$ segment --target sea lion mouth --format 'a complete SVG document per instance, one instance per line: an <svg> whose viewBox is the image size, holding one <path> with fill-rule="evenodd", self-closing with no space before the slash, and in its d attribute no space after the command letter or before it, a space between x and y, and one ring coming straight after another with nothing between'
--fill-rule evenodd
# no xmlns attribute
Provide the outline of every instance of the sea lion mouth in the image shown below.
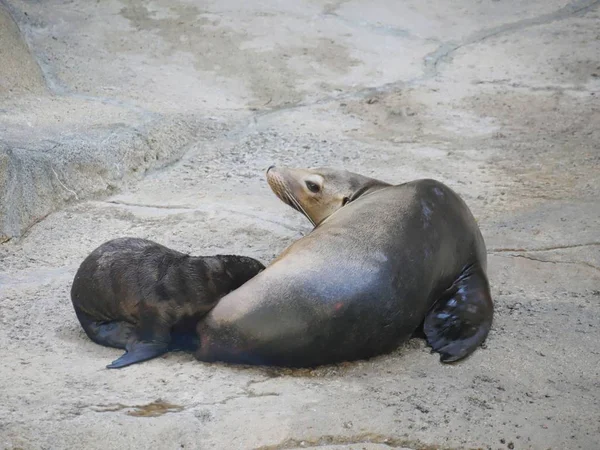
<svg viewBox="0 0 600 450"><path fill-rule="evenodd" d="M312 218L308 215L297 199L293 195L285 179L280 175L271 170L271 166L267 172L267 181L272 190L278 198L286 204L304 215L312 224L314 226L316 225Z"/></svg>

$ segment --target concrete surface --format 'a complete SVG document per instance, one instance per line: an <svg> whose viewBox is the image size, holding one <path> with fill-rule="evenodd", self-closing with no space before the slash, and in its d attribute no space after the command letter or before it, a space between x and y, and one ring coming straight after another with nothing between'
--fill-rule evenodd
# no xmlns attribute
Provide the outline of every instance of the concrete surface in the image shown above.
<svg viewBox="0 0 600 450"><path fill-rule="evenodd" d="M160 168L180 158L192 142L210 139L215 135L215 121L205 115L191 115L183 111L153 111L118 97L95 92L92 96L75 81L66 83L67 75L55 71L73 66L74 53L70 47L81 40L77 36L85 31L74 31L65 17L48 14L60 10L60 6L47 3L39 11L36 4L0 1L0 242L21 236L33 225L54 211L70 203L105 195L138 180L149 170ZM95 58L96 67L88 67L88 74L96 72L104 63ZM71 3L61 6L66 12L74 8ZM50 48L47 43L59 41L63 44ZM91 59L90 51L81 58ZM73 18L74 23L85 20Z"/></svg>
<svg viewBox="0 0 600 450"><path fill-rule="evenodd" d="M424 1L166 1L48 1L0 0L0 146L1 224L5 242L0 248L0 449L189 448L292 449L467 448L596 449L600 441L600 1ZM413 340L390 355L351 364L296 371L197 363L190 354L176 353L117 372L103 369L120 352L91 343L80 329L70 304L69 288L78 265L93 248L111 238L124 235L145 237L193 254L236 252L268 261L310 228L305 219L277 200L267 187L263 171L270 164L341 166L393 182L431 176L447 183L464 197L479 220L489 251L489 274L498 313L486 346L458 366L441 365L420 340Z"/></svg>

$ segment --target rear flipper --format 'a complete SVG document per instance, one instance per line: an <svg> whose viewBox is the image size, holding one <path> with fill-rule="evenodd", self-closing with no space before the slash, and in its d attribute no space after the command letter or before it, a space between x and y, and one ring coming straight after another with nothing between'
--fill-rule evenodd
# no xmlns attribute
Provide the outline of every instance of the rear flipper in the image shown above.
<svg viewBox="0 0 600 450"><path fill-rule="evenodd" d="M169 350L169 344L165 342L150 342L134 341L127 345L126 353L119 358L108 365L106 367L110 369L116 369L125 367L137 363L149 360L159 356L165 353Z"/></svg>
<svg viewBox="0 0 600 450"><path fill-rule="evenodd" d="M493 306L487 278L479 264L475 263L465 269L463 273L432 307L425 319L423 329L428 343L434 351L440 353L440 360L444 363L450 363L463 359L474 351L486 338L491 327L493 315Z"/></svg>
<svg viewBox="0 0 600 450"><path fill-rule="evenodd" d="M130 338L134 333L134 325L124 321L108 321L104 322L95 320L87 314L76 308L75 311L79 321L87 336L94 342L100 345L116 348L125 349Z"/></svg>

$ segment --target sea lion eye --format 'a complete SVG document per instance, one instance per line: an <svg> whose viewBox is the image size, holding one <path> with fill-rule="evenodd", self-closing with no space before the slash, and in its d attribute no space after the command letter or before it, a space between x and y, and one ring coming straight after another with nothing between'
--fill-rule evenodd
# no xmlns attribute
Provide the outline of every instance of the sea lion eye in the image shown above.
<svg viewBox="0 0 600 450"><path fill-rule="evenodd" d="M311 192L315 193L319 192L320 189L318 185L315 183L311 181L308 180L305 182L307 187Z"/></svg>

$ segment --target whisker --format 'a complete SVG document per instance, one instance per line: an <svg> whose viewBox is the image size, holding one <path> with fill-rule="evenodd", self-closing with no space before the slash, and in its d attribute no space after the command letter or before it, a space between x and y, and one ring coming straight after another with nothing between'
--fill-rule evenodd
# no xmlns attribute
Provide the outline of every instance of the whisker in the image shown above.
<svg viewBox="0 0 600 450"><path fill-rule="evenodd" d="M312 219L306 212L304 209L296 199L292 196L287 188L287 186L284 186L284 188L286 195L288 199L289 200L295 204L299 211L303 213L308 220L310 221L313 226L316 226L315 222Z"/></svg>

